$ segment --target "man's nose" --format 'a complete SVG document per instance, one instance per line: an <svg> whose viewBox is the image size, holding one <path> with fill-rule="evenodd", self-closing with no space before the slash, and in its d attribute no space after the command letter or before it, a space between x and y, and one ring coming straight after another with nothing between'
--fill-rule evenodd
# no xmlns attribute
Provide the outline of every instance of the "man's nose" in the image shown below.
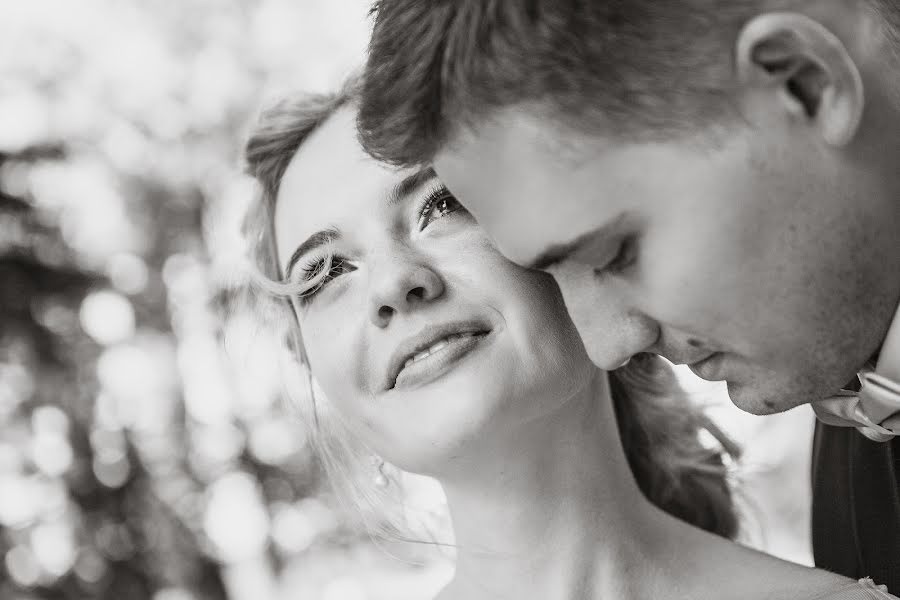
<svg viewBox="0 0 900 600"><path fill-rule="evenodd" d="M636 355L645 352L650 352L659 336L659 326L652 318L634 309L629 309L619 313L606 321L606 325L597 322L592 328L597 332L593 334L594 341L588 349L589 356L594 364L607 371L618 369Z"/></svg>
<svg viewBox="0 0 900 600"><path fill-rule="evenodd" d="M659 338L660 328L656 320L642 310L627 287L622 282L597 280L590 268L583 269L576 267L555 270L553 274L562 291L566 305L593 363L605 370L613 370L620 367L636 354L650 351Z"/></svg>
<svg viewBox="0 0 900 600"><path fill-rule="evenodd" d="M659 338L647 351L664 357L674 364L692 364L707 357L716 351L716 347L699 336L685 332L666 324L661 324Z"/></svg>
<svg viewBox="0 0 900 600"><path fill-rule="evenodd" d="M390 256L383 256L371 266L368 309L370 321L376 326L382 328L387 327L395 315L408 312L441 297L445 291L444 281L437 271L420 258L407 253L400 253Z"/></svg>

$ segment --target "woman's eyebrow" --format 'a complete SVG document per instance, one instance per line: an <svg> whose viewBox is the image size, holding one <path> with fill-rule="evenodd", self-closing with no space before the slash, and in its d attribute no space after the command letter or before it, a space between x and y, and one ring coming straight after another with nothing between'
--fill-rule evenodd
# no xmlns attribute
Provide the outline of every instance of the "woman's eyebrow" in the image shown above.
<svg viewBox="0 0 900 600"><path fill-rule="evenodd" d="M432 166L428 166L421 169L405 178L392 188L388 195L388 201L389 205L393 205L402 201L414 191L426 182L438 177Z"/></svg>
<svg viewBox="0 0 900 600"><path fill-rule="evenodd" d="M319 231L313 234L297 247L293 253L285 268L285 278L289 278L293 268L302 256L318 248L332 243L341 239L341 232L334 227ZM433 167L427 166L404 178L391 189L388 194L388 203L392 205L402 201L410 194L426 182L437 177Z"/></svg>
<svg viewBox="0 0 900 600"><path fill-rule="evenodd" d="M294 266L304 254L308 253L320 247L328 245L340 239L341 235L340 231L335 228L330 228L325 230L321 230L313 234L297 247L291 256L285 269L285 279L288 279Z"/></svg>

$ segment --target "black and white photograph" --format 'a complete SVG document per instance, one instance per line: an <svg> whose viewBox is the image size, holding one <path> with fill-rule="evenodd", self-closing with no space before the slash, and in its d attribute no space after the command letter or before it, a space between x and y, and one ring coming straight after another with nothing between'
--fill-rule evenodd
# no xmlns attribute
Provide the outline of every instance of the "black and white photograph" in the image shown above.
<svg viewBox="0 0 900 600"><path fill-rule="evenodd" d="M900 590L900 4L895 0L178 0L0 0L0 600L896 600Z"/></svg>

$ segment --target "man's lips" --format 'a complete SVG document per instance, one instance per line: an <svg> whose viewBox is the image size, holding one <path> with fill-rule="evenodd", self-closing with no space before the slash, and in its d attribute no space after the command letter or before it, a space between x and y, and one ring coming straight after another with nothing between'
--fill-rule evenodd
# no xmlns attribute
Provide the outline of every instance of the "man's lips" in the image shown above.
<svg viewBox="0 0 900 600"><path fill-rule="evenodd" d="M709 350L691 351L683 352L679 350L673 349L670 351L663 351L658 353L674 365L683 365L690 366L698 364L712 357L717 353Z"/></svg>
<svg viewBox="0 0 900 600"><path fill-rule="evenodd" d="M687 365L690 371L702 379L709 381L718 381L722 379L720 373L722 362L724 355L719 352L711 354L702 360L696 361Z"/></svg>
<svg viewBox="0 0 900 600"><path fill-rule="evenodd" d="M387 390L393 389L397 383L399 377L406 367L414 367L417 362L427 360L430 355L448 351L463 344L467 343L475 336L482 337L491 331L490 323L480 320L467 320L435 325L426 326L415 335L401 342L393 353L389 362L383 387Z"/></svg>

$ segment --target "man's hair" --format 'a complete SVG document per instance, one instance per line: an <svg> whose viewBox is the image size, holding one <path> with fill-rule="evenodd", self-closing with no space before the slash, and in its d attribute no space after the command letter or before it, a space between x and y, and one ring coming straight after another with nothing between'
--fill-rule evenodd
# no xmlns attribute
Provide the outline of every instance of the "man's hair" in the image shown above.
<svg viewBox="0 0 900 600"><path fill-rule="evenodd" d="M696 132L718 124L728 124L735 113L731 100L733 45L741 27L764 8L765 0L429 0L381 0L373 10L375 18L359 115L360 136L364 146L375 158L401 166L426 164L460 127L474 125L495 110L514 105L532 106L564 128L631 140L662 140ZM864 0L884 18L887 34L897 40L900 6L898 0Z"/></svg>

